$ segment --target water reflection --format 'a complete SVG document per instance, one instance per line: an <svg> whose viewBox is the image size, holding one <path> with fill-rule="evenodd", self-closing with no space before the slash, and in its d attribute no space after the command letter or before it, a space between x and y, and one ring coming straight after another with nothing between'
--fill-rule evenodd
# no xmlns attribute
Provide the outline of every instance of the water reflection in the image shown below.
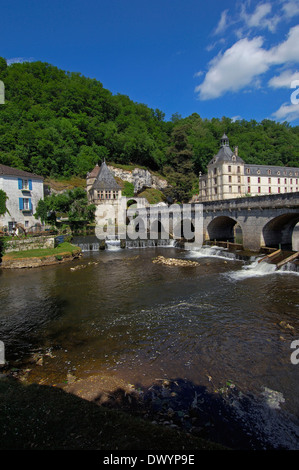
<svg viewBox="0 0 299 470"><path fill-rule="evenodd" d="M3 272L0 281L0 339L4 338L7 348L8 359L36 349L51 351L52 355L46 357L42 366L32 373L45 378L51 383L63 382L70 372L81 378L111 370L131 383L150 384L155 378L180 377L199 385L205 385L212 393L230 380L244 393L260 393L266 387L281 393L284 398L283 407L295 416L299 410L298 388L299 368L290 363L290 341L299 338L298 295L298 275L274 273L261 276L244 276L244 263L225 257L198 257L199 267L185 268L153 264L151 259L160 254L171 257L196 258L196 254L170 248L149 248L88 253L75 264L83 269L73 270L69 264L23 271Z"/></svg>

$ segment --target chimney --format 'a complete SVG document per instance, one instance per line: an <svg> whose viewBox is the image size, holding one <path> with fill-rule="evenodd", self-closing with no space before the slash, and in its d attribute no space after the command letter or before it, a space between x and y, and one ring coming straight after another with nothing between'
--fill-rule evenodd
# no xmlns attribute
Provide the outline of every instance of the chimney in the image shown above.
<svg viewBox="0 0 299 470"><path fill-rule="evenodd" d="M238 156L238 146L235 146L234 151L235 156Z"/></svg>

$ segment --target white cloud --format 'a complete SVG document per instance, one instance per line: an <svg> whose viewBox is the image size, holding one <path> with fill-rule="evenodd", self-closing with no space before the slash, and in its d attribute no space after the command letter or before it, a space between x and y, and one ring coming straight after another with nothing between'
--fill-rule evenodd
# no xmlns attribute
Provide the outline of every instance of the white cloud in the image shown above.
<svg viewBox="0 0 299 470"><path fill-rule="evenodd" d="M233 46L225 51L223 55L219 55L210 62L210 67L202 84L196 87L195 92L200 93L200 98L204 100L218 97L229 91L235 92L251 84L254 78L262 74L267 71L269 67L267 59L267 51L262 48L263 40L260 36L251 40L242 39L234 44Z"/></svg>
<svg viewBox="0 0 299 470"><path fill-rule="evenodd" d="M7 59L6 61L8 66L9 65L16 63L30 62L34 60L34 58L30 57L31 58L19 57L14 57L16 58Z"/></svg>
<svg viewBox="0 0 299 470"><path fill-rule="evenodd" d="M299 40L299 25L298 25L290 29L287 39L279 45L271 49L270 54L272 56L270 60L274 63L279 64L290 62L299 62L299 46L298 48Z"/></svg>
<svg viewBox="0 0 299 470"><path fill-rule="evenodd" d="M219 34L225 31L228 26L227 17L228 10L225 10L221 13L221 17L216 28L214 32L215 35Z"/></svg>
<svg viewBox="0 0 299 470"><path fill-rule="evenodd" d="M254 28L267 29L273 33L276 29L277 25L282 18L278 15L269 16L272 10L272 5L268 2L257 5L253 13L247 13L244 5L242 5L240 16L244 23L246 27L250 29Z"/></svg>
<svg viewBox="0 0 299 470"><path fill-rule="evenodd" d="M292 1L288 1L282 6L283 12L285 17L289 19L299 14L299 4L298 0L290 0Z"/></svg>
<svg viewBox="0 0 299 470"><path fill-rule="evenodd" d="M240 115L236 115L236 116L231 117L231 121L233 122L237 122L236 121L241 119L241 116Z"/></svg>
<svg viewBox="0 0 299 470"><path fill-rule="evenodd" d="M268 85L273 88L290 88L291 86L292 81L297 80L299 80L299 72L294 72L291 70L287 70L285 71L284 71L279 75L273 77L269 80Z"/></svg>
<svg viewBox="0 0 299 470"><path fill-rule="evenodd" d="M261 26L262 22L267 15L271 12L272 8L270 3L264 3L266 4L261 4L257 5L255 11L251 14L246 13L244 6L242 10L242 15L241 15L248 26L249 27L257 27Z"/></svg>
<svg viewBox="0 0 299 470"><path fill-rule="evenodd" d="M224 44L226 39L222 38L218 40L213 43L209 44L206 48L207 51L209 52L214 49L217 45Z"/></svg>
<svg viewBox="0 0 299 470"><path fill-rule="evenodd" d="M205 76L203 83L195 88L195 92L199 94L200 99L205 100L219 97L229 91L234 92L238 91L250 85L253 86L260 83L259 77L270 69L270 67L277 65L284 65L290 63L299 63L299 25L290 29L287 39L278 45L268 50L263 47L263 37L256 37L250 40L246 38L238 41L231 47L222 54L218 54L209 64L209 69Z"/></svg>
<svg viewBox="0 0 299 470"><path fill-rule="evenodd" d="M293 120L299 119L299 104L292 104L284 103L277 111L273 113L273 117L274 117L278 120L283 121L281 120L286 120L290 122L295 121Z"/></svg>
<svg viewBox="0 0 299 470"><path fill-rule="evenodd" d="M198 71L200 72L196 72L194 75L195 78L198 77L202 76L204 73L203 71Z"/></svg>

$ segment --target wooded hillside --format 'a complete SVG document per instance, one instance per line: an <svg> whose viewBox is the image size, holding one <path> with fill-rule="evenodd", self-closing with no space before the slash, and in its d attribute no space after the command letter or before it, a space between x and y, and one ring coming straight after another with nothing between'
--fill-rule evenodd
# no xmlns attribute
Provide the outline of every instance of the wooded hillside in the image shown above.
<svg viewBox="0 0 299 470"><path fill-rule="evenodd" d="M234 122L228 117L208 120L195 114L183 119L176 112L171 121L165 121L164 111L149 108L146 104L133 102L127 95L114 95L97 80L84 77L80 73L66 72L50 64L39 62L18 63L7 66L6 61L0 57L0 78L5 84L5 105L0 105L0 163L37 173L47 177L69 177L75 175L82 177L104 158L110 163L142 165L167 177L173 184L183 185L186 191L190 191L190 185L184 183L183 174L195 181L199 171L205 172L207 163L219 149L219 140L224 132L229 136L231 148L238 146L240 156L248 163L295 166L299 166L299 126L293 127L286 123L281 124L268 120L260 122L243 120ZM176 174L182 163L183 170L176 183Z"/></svg>

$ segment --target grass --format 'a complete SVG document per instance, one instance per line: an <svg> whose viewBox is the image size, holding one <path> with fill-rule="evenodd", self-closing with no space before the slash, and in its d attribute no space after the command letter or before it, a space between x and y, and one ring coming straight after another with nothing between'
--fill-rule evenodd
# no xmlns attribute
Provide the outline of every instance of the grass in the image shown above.
<svg viewBox="0 0 299 470"><path fill-rule="evenodd" d="M86 187L86 180L85 178L81 178L77 176L71 176L73 177L57 179L48 178L45 180L45 184L50 186L53 190L58 191L62 191L79 187L84 188Z"/></svg>
<svg viewBox="0 0 299 470"><path fill-rule="evenodd" d="M129 171L135 170L133 169L137 168L145 170L149 170L148 169L147 167L136 164L119 164L111 162L112 163L108 163L108 165L113 167Z"/></svg>
<svg viewBox="0 0 299 470"><path fill-rule="evenodd" d="M43 258L49 256L58 256L67 253L71 253L78 252L79 247L67 242L63 242L55 248L37 249L18 251L14 251L6 254L5 257L8 258L18 259L38 257L39 258Z"/></svg>
<svg viewBox="0 0 299 470"><path fill-rule="evenodd" d="M157 189L153 188L149 188L145 190L138 194L138 197L142 197L147 199L147 201L151 204L156 204L165 200L165 198L162 192Z"/></svg>
<svg viewBox="0 0 299 470"><path fill-rule="evenodd" d="M184 451L191 450L222 450L222 447L181 431L171 429L166 426L160 426L117 410L111 410L68 393L58 388L33 384L24 384L10 378L1 378L0 383L0 426L1 432L0 449L7 450L37 449L42 450L162 450Z"/></svg>

